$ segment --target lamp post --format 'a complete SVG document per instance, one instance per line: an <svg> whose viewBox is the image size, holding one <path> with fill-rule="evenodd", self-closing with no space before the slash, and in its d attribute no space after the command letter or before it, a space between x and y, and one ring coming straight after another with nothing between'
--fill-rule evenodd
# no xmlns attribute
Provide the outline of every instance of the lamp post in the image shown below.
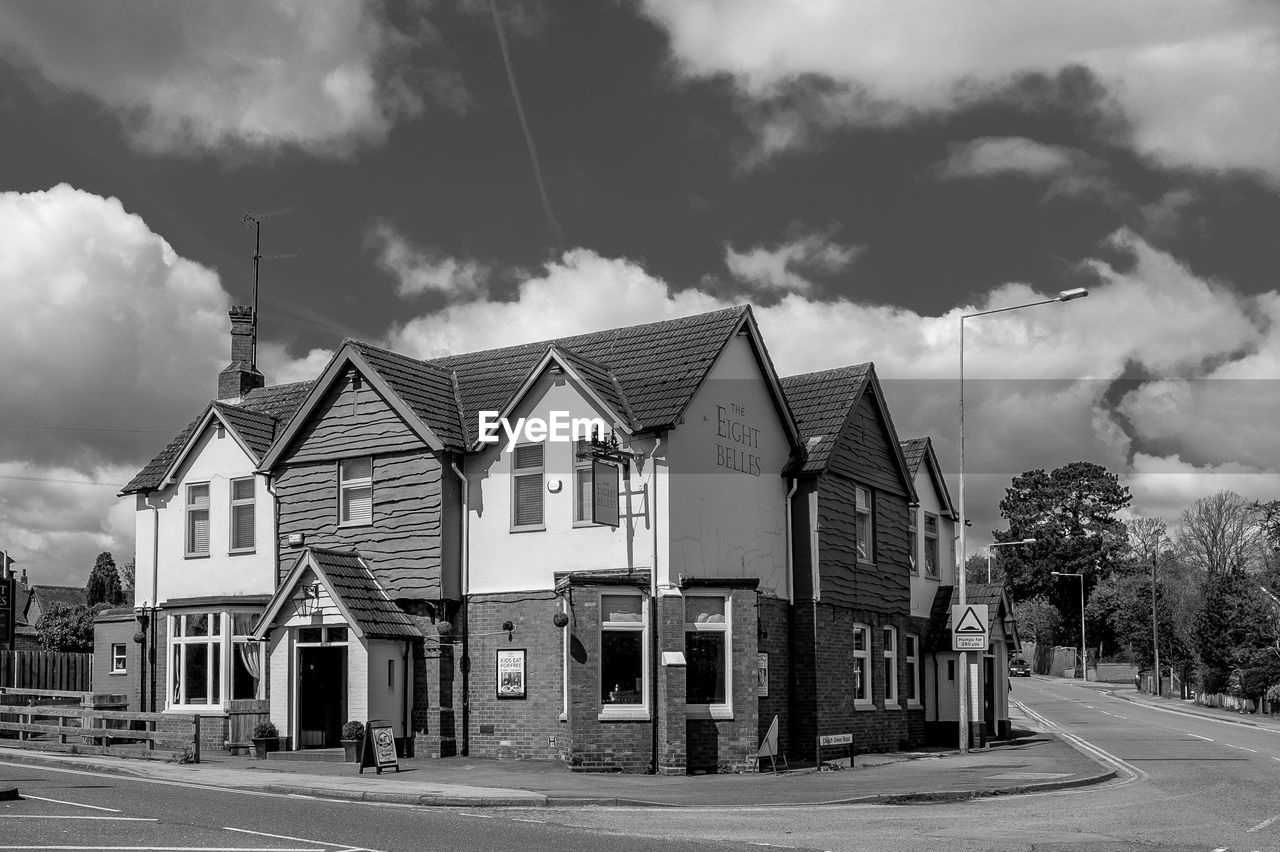
<svg viewBox="0 0 1280 852"><path fill-rule="evenodd" d="M1152 615L1152 629L1154 664L1154 693L1158 698L1161 694L1161 680L1158 643L1157 596L1156 574L1159 549L1160 535L1156 539L1156 545L1152 554L1151 573Z"/></svg>
<svg viewBox="0 0 1280 852"><path fill-rule="evenodd" d="M987 582L989 585L992 581L992 567L991 550L995 548L1035 543L1037 538L1025 538L1019 541L1001 542L995 542L987 546Z"/></svg>
<svg viewBox="0 0 1280 852"><path fill-rule="evenodd" d="M965 483L964 352L965 320L978 317L1086 297L1089 291L1083 287L1061 291L1057 297L1035 302L961 315L960 319L959 390L959 506L959 539L958 604L962 606L966 605L965 564L967 557L965 532L967 521L965 509ZM959 737L961 754L967 754L969 749L968 666L967 652L959 651Z"/></svg>
<svg viewBox="0 0 1280 852"><path fill-rule="evenodd" d="M1082 680L1087 682L1087 647L1085 635L1085 607L1084 584L1084 577L1083 573L1077 573L1059 572L1055 571L1050 573L1054 576L1071 576L1079 578L1080 583L1081 601L1081 640L1082 644L1081 665Z"/></svg>

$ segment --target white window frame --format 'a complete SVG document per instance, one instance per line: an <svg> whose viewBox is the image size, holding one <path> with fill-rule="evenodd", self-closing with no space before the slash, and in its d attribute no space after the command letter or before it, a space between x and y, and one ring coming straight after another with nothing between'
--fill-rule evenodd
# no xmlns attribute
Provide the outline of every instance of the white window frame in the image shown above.
<svg viewBox="0 0 1280 852"><path fill-rule="evenodd" d="M853 628L852 649L854 680L853 701L856 708L873 708L874 691L873 686L874 676L871 661L872 633L869 625L862 623L854 623ZM861 685L865 692L865 697L858 697L859 686L857 676L859 659L865 676L864 681ZM861 650L857 648L856 635L861 633L864 639L864 646Z"/></svg>
<svg viewBox="0 0 1280 852"><path fill-rule="evenodd" d="M510 527L511 531L534 531L545 530L546 510L546 500L544 494L546 479L546 450L547 444L539 442L528 442L514 446L510 454L511 476L511 506ZM520 480L537 476L540 506L539 517L536 522L517 524L518 496L518 484ZM517 468L517 456L520 450L532 446L541 447L542 456L540 465Z"/></svg>
<svg viewBox="0 0 1280 852"><path fill-rule="evenodd" d="M338 460L338 527L354 527L369 526L373 524L374 502L373 475L373 456L361 456ZM347 515L348 502L345 495L349 489L353 491L367 488L369 504L369 520L351 520ZM355 477L347 478L345 466L350 463L368 459L369 473L367 477Z"/></svg>
<svg viewBox="0 0 1280 852"><path fill-rule="evenodd" d="M920 683L921 677L919 648L920 644L919 635L907 632L904 636L904 658L910 673L908 680L906 696L908 706L920 706Z"/></svg>
<svg viewBox="0 0 1280 852"><path fill-rule="evenodd" d="M252 698L260 700L266 698L266 688L267 644L249 638L253 625L261 615L259 611L243 610L232 610L227 613L227 647L224 651L224 658L228 661L226 667L226 683L224 689L224 695L227 701L236 700L234 696L234 657L239 654L239 645L253 644L258 646L258 662L260 675L257 679L256 693ZM237 633L235 627L236 616L250 616L250 622L243 633Z"/></svg>
<svg viewBox="0 0 1280 852"><path fill-rule="evenodd" d="M127 647L126 643L112 643L110 647L111 651L111 674L123 674L127 673Z"/></svg>
<svg viewBox="0 0 1280 852"><path fill-rule="evenodd" d="M230 479L228 493L228 552L237 554L252 553L256 550L256 514L257 478L253 476ZM236 519L237 510L248 506L251 521L250 528L251 542L247 545L237 546L235 539ZM236 494L236 484L249 481L253 490L250 497L237 499Z"/></svg>
<svg viewBox="0 0 1280 852"><path fill-rule="evenodd" d="M924 541L923 561L925 576L932 579L938 579L941 575L941 520L939 515L926 512L922 526ZM929 533L929 523L932 519L934 526L933 534ZM930 554L931 544L933 559L932 571L930 569Z"/></svg>
<svg viewBox="0 0 1280 852"><path fill-rule="evenodd" d="M875 545L874 504L871 489L861 486L855 486L855 529L856 533L857 561L861 563L875 563Z"/></svg>
<svg viewBox="0 0 1280 852"><path fill-rule="evenodd" d="M210 519L211 495L211 483L207 481L188 483L185 487L184 520L185 524L184 535L184 555L188 558L202 558L210 556L211 534ZM193 548L194 540L192 525L202 512L206 528L206 539L204 551L198 551ZM204 501L202 506L193 502L192 496L194 489L204 488Z"/></svg>
<svg viewBox="0 0 1280 852"><path fill-rule="evenodd" d="M910 564L913 570L919 573L923 573L920 557L921 550L920 535L920 507L909 507L908 511L909 553Z"/></svg>
<svg viewBox="0 0 1280 852"><path fill-rule="evenodd" d="M688 599L702 597L723 599L724 605L724 622L684 622L684 630L686 634L690 631L723 633L725 654L724 702L702 704L686 703L686 715L690 718L707 718L725 720L733 720L733 628L732 594L726 590L704 589L700 588L695 591L687 590L682 601L687 618ZM686 666L688 666L688 653L686 647Z"/></svg>
<svg viewBox="0 0 1280 852"><path fill-rule="evenodd" d="M885 695L884 702L886 708L899 707L898 630L895 626L886 625L881 628L883 646L882 655L884 662Z"/></svg>
<svg viewBox="0 0 1280 852"><path fill-rule="evenodd" d="M601 588L599 599L600 613L600 649L603 656L604 633L608 631L640 633L642 654L641 665L641 702L637 704L627 704L611 705L601 701L598 721L631 720L648 720L650 716L650 655L649 626L651 615L649 596L624 588ZM641 603L641 618L639 622L606 620L604 604L605 597L636 597ZM597 696L603 695L603 665L601 663Z"/></svg>
<svg viewBox="0 0 1280 852"><path fill-rule="evenodd" d="M189 710L196 709L221 711L223 704L226 700L226 682L227 678L226 651L228 625L222 611L185 611L171 614L168 619L169 687L167 691L167 707L171 710ZM202 645L206 647L206 701L190 702L186 700L186 673L187 659L186 648L190 645ZM191 636L187 633L185 619L203 616L208 616L208 632L200 636ZM212 661L214 645L219 647L219 664L215 673ZM208 700L217 686L217 700ZM213 631L216 622L218 632Z"/></svg>
<svg viewBox="0 0 1280 852"><path fill-rule="evenodd" d="M582 485L582 477L585 472L587 482L592 483L593 459L589 454L584 458L579 456L579 452L590 448L591 442L576 440L572 442L573 454L573 463L572 467L574 508L573 527L593 527L591 504L589 498L585 504Z"/></svg>

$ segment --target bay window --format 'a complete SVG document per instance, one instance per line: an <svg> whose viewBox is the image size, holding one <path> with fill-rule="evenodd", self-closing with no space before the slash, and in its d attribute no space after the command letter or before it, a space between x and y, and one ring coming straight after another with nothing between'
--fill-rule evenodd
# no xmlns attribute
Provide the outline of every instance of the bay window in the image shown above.
<svg viewBox="0 0 1280 852"><path fill-rule="evenodd" d="M169 705L173 708L201 708L220 707L229 699L261 698L263 693L262 645L249 639L249 633L257 618L256 613L209 611L174 614L169 617L170 673Z"/></svg>

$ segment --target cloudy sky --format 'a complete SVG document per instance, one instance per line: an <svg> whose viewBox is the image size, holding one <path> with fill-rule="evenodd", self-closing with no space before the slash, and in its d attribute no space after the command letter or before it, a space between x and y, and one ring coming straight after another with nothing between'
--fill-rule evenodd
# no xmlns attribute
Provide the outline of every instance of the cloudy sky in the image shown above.
<svg viewBox="0 0 1280 852"><path fill-rule="evenodd" d="M250 298L252 239L242 214L262 217L261 366L272 383L312 377L344 336L424 356L636 323L750 301L783 375L874 360L902 437L931 434L953 479L958 465L957 389L960 315L1088 286L1090 299L966 322L967 488L976 546L999 524L997 504L1014 473L1087 458L1124 476L1140 514L1174 516L1188 501L1226 487L1257 498L1280 497L1280 303L1275 272L1280 266L1280 6L1267 0L1131 1L929 0L911 4L765 0L496 1L438 3L218 2L0 0L0 360L0 542L38 582L82 583L97 551L132 557L132 507L114 494L212 395L228 354L227 307Z"/></svg>

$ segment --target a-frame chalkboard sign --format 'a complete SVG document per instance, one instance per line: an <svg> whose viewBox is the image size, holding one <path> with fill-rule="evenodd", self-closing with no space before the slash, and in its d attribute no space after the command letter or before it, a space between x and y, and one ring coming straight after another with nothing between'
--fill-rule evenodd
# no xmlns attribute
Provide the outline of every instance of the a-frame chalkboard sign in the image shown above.
<svg viewBox="0 0 1280 852"><path fill-rule="evenodd" d="M374 767L379 775L385 767L394 766L398 774L399 766L392 723L385 720L371 720L367 723L360 764L360 774L368 767Z"/></svg>

